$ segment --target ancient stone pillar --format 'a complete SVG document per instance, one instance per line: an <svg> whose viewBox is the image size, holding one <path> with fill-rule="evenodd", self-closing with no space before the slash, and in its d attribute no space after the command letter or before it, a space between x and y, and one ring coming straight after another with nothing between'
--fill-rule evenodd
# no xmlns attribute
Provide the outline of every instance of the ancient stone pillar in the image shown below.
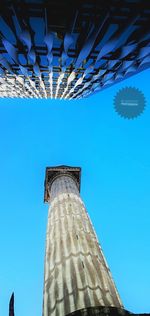
<svg viewBox="0 0 150 316"><path fill-rule="evenodd" d="M122 304L111 276L111 274L105 259L83 202L80 196L79 190L80 184L80 168L76 168L61 166L54 168L47 168L46 172L45 191L45 201L50 202L48 221L46 243L45 268L44 289L43 316L61 316L68 315L73 312L91 307L101 306L122 308Z"/></svg>

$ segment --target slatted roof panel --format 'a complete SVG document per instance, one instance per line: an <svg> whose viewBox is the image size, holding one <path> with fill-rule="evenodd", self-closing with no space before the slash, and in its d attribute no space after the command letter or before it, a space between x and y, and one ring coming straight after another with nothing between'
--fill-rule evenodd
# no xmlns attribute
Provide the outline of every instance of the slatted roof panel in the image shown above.
<svg viewBox="0 0 150 316"><path fill-rule="evenodd" d="M64 99L73 99L85 97L100 91L145 69L150 66L150 32L149 28L150 14L150 2L146 0L123 0L102 1L96 0L56 1L12 1L5 0L1 5L0 28L0 97L7 97L55 98Z"/></svg>

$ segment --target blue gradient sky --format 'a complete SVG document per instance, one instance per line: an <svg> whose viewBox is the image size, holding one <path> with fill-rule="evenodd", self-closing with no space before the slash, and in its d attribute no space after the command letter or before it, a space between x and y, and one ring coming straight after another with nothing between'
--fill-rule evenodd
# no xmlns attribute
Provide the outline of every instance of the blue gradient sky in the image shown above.
<svg viewBox="0 0 150 316"><path fill-rule="evenodd" d="M5 99L0 99L0 205L1 209L0 224L0 315L8 316L8 304L11 291L15 291L15 306L16 316L42 316L42 299L44 264L45 239L48 205L43 203L44 179L46 166L52 166L63 164L82 167L82 173L81 194L93 223L119 292L126 309L136 312L150 312L150 163L150 147L149 143L150 135L150 69L87 99L73 101ZM117 115L113 108L113 99L119 88L133 86L141 89L144 93L147 100L147 106L144 114L134 120L128 121Z"/></svg>

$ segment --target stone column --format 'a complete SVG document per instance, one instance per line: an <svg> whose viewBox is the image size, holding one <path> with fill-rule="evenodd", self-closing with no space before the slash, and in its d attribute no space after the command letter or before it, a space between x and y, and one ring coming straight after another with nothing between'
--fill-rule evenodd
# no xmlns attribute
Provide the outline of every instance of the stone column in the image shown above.
<svg viewBox="0 0 150 316"><path fill-rule="evenodd" d="M46 189L50 204L49 211L46 244L45 268L44 291L43 316L62 316L67 315L75 311L89 307L102 306L107 306L121 308L122 304L115 286L105 259L83 202L79 193L79 182L69 167L59 167L58 171L56 167L55 172L49 168L50 178L47 177Z"/></svg>

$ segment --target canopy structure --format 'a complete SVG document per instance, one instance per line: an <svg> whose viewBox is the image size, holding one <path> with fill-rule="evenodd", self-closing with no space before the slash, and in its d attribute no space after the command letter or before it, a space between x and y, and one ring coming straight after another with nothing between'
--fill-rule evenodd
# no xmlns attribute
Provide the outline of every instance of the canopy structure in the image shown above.
<svg viewBox="0 0 150 316"><path fill-rule="evenodd" d="M45 1L39 0L13 1L5 0L1 6L0 29L0 97L11 97L77 99L89 96L89 95L102 90L143 70L150 66L150 34L149 30L150 8L150 3L146 0L109 0L105 1L93 0L79 0L73 1L63 0L55 0Z"/></svg>

